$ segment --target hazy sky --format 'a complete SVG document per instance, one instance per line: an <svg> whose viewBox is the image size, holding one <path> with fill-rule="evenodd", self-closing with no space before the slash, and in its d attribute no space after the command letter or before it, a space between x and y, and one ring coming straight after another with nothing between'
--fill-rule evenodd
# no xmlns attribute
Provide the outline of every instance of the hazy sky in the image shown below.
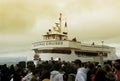
<svg viewBox="0 0 120 81"><path fill-rule="evenodd" d="M92 43L93 41L96 43L101 44L101 41L104 41L106 45L115 46L117 50L117 55L119 55L120 45L120 0L0 0L0 51L1 57L8 56L6 55L13 56L22 56L20 55L26 56L31 55L31 57L34 53L31 49L32 44L33 42L41 40L42 34L46 33L47 30L53 26L56 21L58 20L59 14L59 13L63 13L63 19L67 18L66 19L68 23L69 38L71 39L75 36L79 41Z"/></svg>

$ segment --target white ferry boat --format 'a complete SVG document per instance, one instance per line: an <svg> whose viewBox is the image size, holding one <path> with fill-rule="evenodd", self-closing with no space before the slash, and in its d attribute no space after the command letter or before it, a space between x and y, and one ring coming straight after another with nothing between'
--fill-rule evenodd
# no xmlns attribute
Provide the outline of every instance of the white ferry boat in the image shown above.
<svg viewBox="0 0 120 81"><path fill-rule="evenodd" d="M54 29L49 29L48 32L44 35L43 36L43 40L41 41L35 42L31 45L33 45L32 48L34 50L35 54L36 55L40 56L41 60L50 60L51 58L56 59L61 58L61 60L70 61L72 61L76 59L81 59L83 62L88 61L96 61L100 62L98 61L109 60L113 60L117 58L116 53L116 51L114 47L110 47L110 46L103 45L103 40L101 44L102 45L95 45L94 43L92 44L85 44L81 42L76 40L76 38L74 38L71 40L68 39L67 22L65 21L63 26L62 22L63 23L62 19L62 15L60 12L59 22L54 24L56 25L52 28Z"/></svg>

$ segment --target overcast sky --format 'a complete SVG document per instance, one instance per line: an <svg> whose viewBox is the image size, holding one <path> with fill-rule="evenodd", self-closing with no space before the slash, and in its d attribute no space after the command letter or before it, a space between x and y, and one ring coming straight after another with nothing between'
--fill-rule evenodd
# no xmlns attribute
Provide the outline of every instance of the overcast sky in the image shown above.
<svg viewBox="0 0 120 81"><path fill-rule="evenodd" d="M58 19L60 13L64 14L63 15L63 19L67 18L66 19L68 23L69 38L71 39L74 37L78 38L76 39L82 42L86 42L90 43L94 42L101 45L101 41L104 41L104 44L116 47L117 51L117 55L120 56L119 52L120 48L120 0L0 0L0 51L1 57L9 56L13 57L14 56L24 56L26 57L30 55L32 56L34 53L31 49L32 44L33 42L41 40L41 35L45 34L48 30L50 28L51 28Z"/></svg>

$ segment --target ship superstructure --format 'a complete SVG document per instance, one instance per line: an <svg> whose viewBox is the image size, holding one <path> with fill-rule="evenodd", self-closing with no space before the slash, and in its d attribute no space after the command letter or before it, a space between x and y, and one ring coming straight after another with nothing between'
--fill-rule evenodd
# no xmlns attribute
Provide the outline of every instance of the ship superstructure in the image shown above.
<svg viewBox="0 0 120 81"><path fill-rule="evenodd" d="M39 54L41 59L44 60L50 60L52 56L53 58L54 59L61 58L61 60L70 61L72 61L76 59L81 59L83 61L100 61L100 57L101 59L102 60L107 60L116 59L117 57L115 53L116 53L115 48L113 47L108 46L104 45L103 45L103 41L102 44L102 45L95 45L94 43L92 44L85 44L81 42L77 41L76 37L71 40L68 39L67 22L65 21L63 26L62 22L63 24L62 17L62 13L60 13L59 22L55 23L55 26L51 29L49 29L47 33L44 36L43 34L43 39L42 41L34 42L33 44L33 48L32 48L36 54Z"/></svg>

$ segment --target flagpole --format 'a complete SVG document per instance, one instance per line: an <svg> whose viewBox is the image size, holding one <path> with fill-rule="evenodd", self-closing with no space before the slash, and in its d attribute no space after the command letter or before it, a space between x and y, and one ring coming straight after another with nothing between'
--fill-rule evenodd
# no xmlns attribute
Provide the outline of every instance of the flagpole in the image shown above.
<svg viewBox="0 0 120 81"><path fill-rule="evenodd" d="M59 24L60 24L59 29L60 27L60 32L61 34L61 30L62 18L62 13L60 13Z"/></svg>
<svg viewBox="0 0 120 81"><path fill-rule="evenodd" d="M100 64L103 65L104 64L103 59L104 52L103 47L103 45L104 41L101 41L102 45L101 49L102 47L102 51L100 55Z"/></svg>

